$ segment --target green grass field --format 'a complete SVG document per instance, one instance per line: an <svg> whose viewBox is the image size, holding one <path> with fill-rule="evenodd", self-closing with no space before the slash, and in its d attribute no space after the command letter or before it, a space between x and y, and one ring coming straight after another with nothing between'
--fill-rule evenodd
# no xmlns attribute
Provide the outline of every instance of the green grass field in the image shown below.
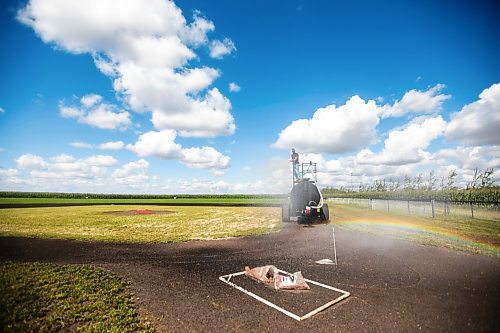
<svg viewBox="0 0 500 333"><path fill-rule="evenodd" d="M132 302L127 282L104 269L87 266L45 264L39 263L22 263L0 262L0 332L151 332L155 331L147 323L141 322Z"/></svg>
<svg viewBox="0 0 500 333"><path fill-rule="evenodd" d="M100 205L94 206L7 209L0 209L0 236L42 237L47 238L74 239L91 241L159 243L244 236L267 233L278 230L280 223L280 216L281 212L279 208L263 207L170 206L152 206ZM168 211L168 214L155 215L117 215L109 213L116 211L131 211L138 210Z"/></svg>

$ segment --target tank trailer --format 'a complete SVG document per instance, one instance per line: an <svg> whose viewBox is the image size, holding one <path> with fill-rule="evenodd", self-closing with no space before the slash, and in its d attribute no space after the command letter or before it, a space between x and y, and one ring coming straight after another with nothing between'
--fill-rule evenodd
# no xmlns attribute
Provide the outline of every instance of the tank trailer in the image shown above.
<svg viewBox="0 0 500 333"><path fill-rule="evenodd" d="M293 185L288 199L282 206L282 221L285 222L312 223L318 221L329 221L329 210L328 206L324 201L323 197L320 190L317 185L317 174L316 163L308 162L310 163L303 163L293 167L299 169L292 172Z"/></svg>

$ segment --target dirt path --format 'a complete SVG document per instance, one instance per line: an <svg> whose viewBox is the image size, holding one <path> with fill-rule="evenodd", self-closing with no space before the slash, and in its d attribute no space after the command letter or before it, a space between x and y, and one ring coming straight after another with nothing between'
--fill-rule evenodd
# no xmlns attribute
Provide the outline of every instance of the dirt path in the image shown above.
<svg viewBox="0 0 500 333"><path fill-rule="evenodd" d="M186 332L219 331L233 332L282 331L301 332L382 332L421 331L434 332L476 331L500 332L500 259L457 252L369 234L336 228L339 267L315 264L316 259L333 258L332 226L303 227L290 223L279 233L263 236L215 241L193 242L178 244L140 244L132 245L18 238L0 238L0 260L38 261L60 263L92 264L107 268L131 281L141 313L148 315L160 331ZM304 277L349 291L353 295L345 301L303 322L298 322L255 300L218 280L219 276L243 270L245 265L257 266L271 264L290 272L302 270ZM302 315L337 296L319 287L304 293L276 292L241 278L233 281L245 286L283 307Z"/></svg>

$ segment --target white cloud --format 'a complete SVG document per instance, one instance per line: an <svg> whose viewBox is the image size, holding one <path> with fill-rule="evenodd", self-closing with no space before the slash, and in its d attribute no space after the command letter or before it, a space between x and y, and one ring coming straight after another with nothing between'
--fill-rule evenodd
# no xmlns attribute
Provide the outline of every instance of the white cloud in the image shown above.
<svg viewBox="0 0 500 333"><path fill-rule="evenodd" d="M66 118L76 118L78 122L84 124L103 129L125 129L131 125L130 114L125 111L119 111L114 105L103 103L101 103L102 97L94 94L84 96L81 100L81 106L66 106L62 100L59 104L60 114Z"/></svg>
<svg viewBox="0 0 500 333"><path fill-rule="evenodd" d="M229 100L221 94L217 88L213 88L212 90L208 91L207 96L202 100L197 101L192 106L191 110L185 113L176 113L170 114L159 112L153 113L152 121L156 128L163 129L175 128L179 130L179 135L185 137L212 137L223 134L230 135L234 133L236 129L233 117L229 111L231 107Z"/></svg>
<svg viewBox="0 0 500 333"><path fill-rule="evenodd" d="M118 161L114 157L107 155L95 155L85 158L77 159L70 155L63 154L49 158L50 162L45 161L42 157L31 154L24 154L16 159L17 168L21 170L28 170L30 173L30 180L24 183L34 182L36 183L38 179L42 179L43 181L47 181L47 185L57 186L56 183L59 182L62 184L75 181L81 181L81 179L89 179L103 177L106 173L107 168L117 165Z"/></svg>
<svg viewBox="0 0 500 333"><path fill-rule="evenodd" d="M101 102L102 101L102 97L99 95L94 94L90 94L81 98L81 103L83 106L88 108L91 107L96 104Z"/></svg>
<svg viewBox="0 0 500 333"><path fill-rule="evenodd" d="M128 149L136 153L139 157L153 156L165 159L176 159L180 157L181 145L176 143L175 144L176 132L173 130L162 130L164 131L157 132L153 131L142 134L136 143L127 145L127 149Z"/></svg>
<svg viewBox="0 0 500 333"><path fill-rule="evenodd" d="M176 136L176 132L172 130L164 130L159 132L153 131L142 134L136 143L127 145L127 149L131 150L141 157L153 156L165 159L172 159L177 160L190 168L219 170L228 168L230 158L222 154L212 147L192 148L184 148L179 144L175 142Z"/></svg>
<svg viewBox="0 0 500 333"><path fill-rule="evenodd" d="M400 165L416 163L430 157L430 153L425 151L433 140L442 135L446 127L446 123L441 116L431 118L418 118L419 122L410 122L404 129L391 131L388 137L385 141L383 150L379 153L374 153L368 149L364 149L357 154L357 161L361 164L375 164Z"/></svg>
<svg viewBox="0 0 500 333"><path fill-rule="evenodd" d="M383 113L383 117L400 117L410 113L425 114L435 113L441 111L443 102L452 96L439 93L445 88L445 84L437 84L437 85L424 91L413 89L405 93L403 97L400 101L396 101L392 106L387 106Z"/></svg>
<svg viewBox="0 0 500 333"><path fill-rule="evenodd" d="M8 169L0 168L0 187L5 190L13 190L20 186L23 186L26 182L26 181L20 177L20 172L16 169Z"/></svg>
<svg viewBox="0 0 500 333"><path fill-rule="evenodd" d="M212 58L219 59L223 58L226 55L230 54L234 51L236 51L236 48L233 41L229 38L225 38L225 39L221 41L219 40L213 40L210 46L210 55Z"/></svg>
<svg viewBox="0 0 500 333"><path fill-rule="evenodd" d="M184 164L191 168L195 168L197 169L201 168L206 169L225 169L229 167L230 158L222 154L213 148L211 147L203 147L201 148L188 148L182 150L182 157L180 161Z"/></svg>
<svg viewBox="0 0 500 333"><path fill-rule="evenodd" d="M81 148L90 149L94 147L94 145L92 144L80 141L81 142L75 142L71 143L71 147L72 146L76 148Z"/></svg>
<svg viewBox="0 0 500 333"><path fill-rule="evenodd" d="M210 47L214 56L219 57L236 50L231 40L210 42L207 36L216 26L198 12L194 14L192 22L188 23L174 2L166 0L150 0L145 6L142 0L111 0L107 1L93 0L84 1L74 0L31 0L26 7L18 12L18 19L35 30L42 40L68 52L75 53L87 53L92 55L97 68L112 79L114 89L125 102L136 112L152 112L153 123L157 129L176 129L180 136L213 136L234 134L234 120L230 112L231 104L224 96L219 97L226 103L213 103L214 94L220 94L216 88L206 91L220 74L218 70L207 67L196 68L189 65L189 60L198 59L193 47ZM77 107L64 108L60 111L64 116L76 118L95 127L112 128L130 126L130 120L127 114L108 107L96 107L100 102L89 98L82 101L84 107L96 109L88 114ZM199 122L200 117L205 120L210 118L210 122Z"/></svg>
<svg viewBox="0 0 500 333"><path fill-rule="evenodd" d="M197 194L214 193L218 194L225 193L231 193L235 194L246 193L282 193L280 192L269 192L266 187L266 183L262 181L246 182L240 183L236 182L236 183L219 180L218 181L210 180L193 179L191 180L178 180L176 183L176 193L184 193Z"/></svg>
<svg viewBox="0 0 500 333"><path fill-rule="evenodd" d="M0 114L1 114L5 113L5 109L1 107L0 108Z"/></svg>
<svg viewBox="0 0 500 333"><path fill-rule="evenodd" d="M124 142L122 141L116 141L112 142L108 142L98 145L98 149L105 150L120 150L124 148L125 146Z"/></svg>
<svg viewBox="0 0 500 333"><path fill-rule="evenodd" d="M483 170L489 168L493 168L497 169L500 168L500 146L465 147L459 146L460 147L442 149L435 153L433 157L436 162L442 165L452 164L456 165L458 169L471 171L477 168Z"/></svg>
<svg viewBox="0 0 500 333"><path fill-rule="evenodd" d="M152 183L148 174L149 162L143 159L134 162L130 162L120 167L118 162L114 157L107 155L95 155L83 158L76 158L70 155L62 154L51 157L46 161L42 157L30 154L24 154L16 159L18 169L0 169L0 188L16 191L50 191L73 192L114 193L158 193L160 184L157 176Z"/></svg>
<svg viewBox="0 0 500 333"><path fill-rule="evenodd" d="M63 154L50 158L50 161L54 163L71 163L75 161L75 158L72 156L64 154Z"/></svg>
<svg viewBox="0 0 500 333"><path fill-rule="evenodd" d="M109 155L95 155L82 160L84 161L84 162L92 166L104 167L108 167L116 165L118 162L115 158Z"/></svg>
<svg viewBox="0 0 500 333"><path fill-rule="evenodd" d="M446 87L442 84L438 84L426 91L421 91L413 89L405 93L402 99L392 104L378 105L377 100L380 104L383 100L381 96L374 100L365 100L356 95L351 97L345 104L338 107L334 104L317 110L310 119L299 119L294 121L280 133L278 139L272 146L279 148L289 148L294 147L304 152L333 153L337 154L357 151L368 147L377 141L376 129L381 119L389 117L400 117L407 114L419 115L437 113L442 109L443 102L452 96L439 93Z"/></svg>
<svg viewBox="0 0 500 333"><path fill-rule="evenodd" d="M148 174L149 162L143 159L141 159L135 162L130 162L123 166L123 168L115 170L112 175L113 180L119 183L126 184L143 184L147 182L149 178Z"/></svg>
<svg viewBox="0 0 500 333"><path fill-rule="evenodd" d="M500 82L486 89L479 95L479 100L464 106L461 111L452 114L451 119L446 130L446 137L448 141L457 141L465 144L476 145L496 145L500 144Z"/></svg>
<svg viewBox="0 0 500 333"><path fill-rule="evenodd" d="M273 145L274 147L283 148L295 147L299 152L316 152L339 153L352 152L376 142L376 133L375 129L379 122L379 116L381 109L373 99L366 102L358 96L352 96L345 104L338 107L333 104L317 110L311 119L301 119L293 121L289 126L282 130L277 141Z"/></svg>
<svg viewBox="0 0 500 333"><path fill-rule="evenodd" d="M229 88L230 92L239 92L241 89L241 87L237 84L234 82L230 82L229 84Z"/></svg>
<svg viewBox="0 0 500 333"><path fill-rule="evenodd" d="M23 154L25 155L21 155L17 160L16 158L16 164L19 169L46 169L49 165L44 161L42 157L36 155L30 154Z"/></svg>
<svg viewBox="0 0 500 333"><path fill-rule="evenodd" d="M214 23L203 17L199 11L195 11L195 13L193 16L193 22L185 29L181 31L181 35L183 40L187 43L192 45L197 46L204 44L208 41L207 34L208 33L215 30L215 26Z"/></svg>

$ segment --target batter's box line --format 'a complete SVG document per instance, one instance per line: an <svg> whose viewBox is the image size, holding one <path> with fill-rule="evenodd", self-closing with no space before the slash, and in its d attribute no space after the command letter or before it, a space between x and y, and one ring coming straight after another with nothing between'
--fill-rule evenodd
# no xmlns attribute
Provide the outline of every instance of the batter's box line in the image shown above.
<svg viewBox="0 0 500 333"><path fill-rule="evenodd" d="M230 281L232 277L244 275L246 271L241 271L243 272L239 272L221 276L220 275L219 280L229 285L263 303L298 321L302 321L309 318L333 305L345 299L350 296L350 293L346 291L314 281L307 279L303 279L308 283L327 289L335 291L342 294L342 295L327 303L302 316L297 315L267 300L241 287ZM277 269L278 272L291 276L292 274L283 270Z"/></svg>

